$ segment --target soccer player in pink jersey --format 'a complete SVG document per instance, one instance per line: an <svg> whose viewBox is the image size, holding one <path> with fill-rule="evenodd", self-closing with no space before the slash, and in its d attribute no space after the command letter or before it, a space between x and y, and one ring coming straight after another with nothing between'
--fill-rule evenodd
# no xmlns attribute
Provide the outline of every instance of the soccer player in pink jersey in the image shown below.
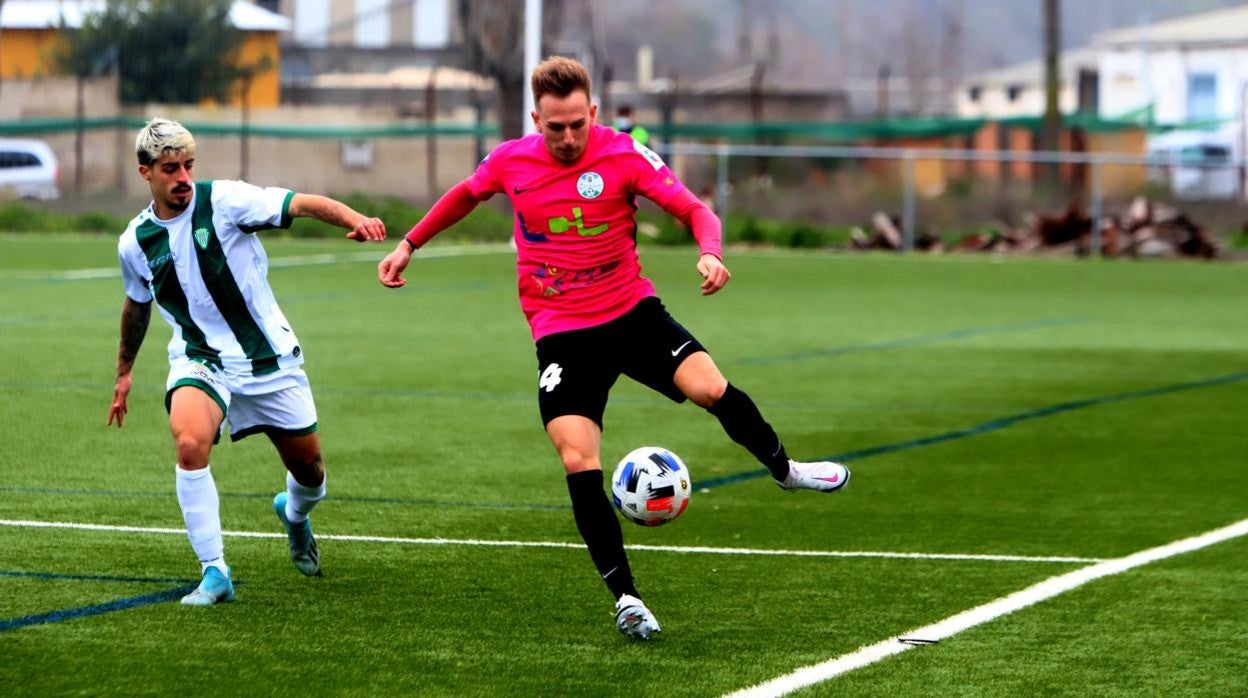
<svg viewBox="0 0 1248 698"><path fill-rule="evenodd" d="M605 494L600 457L602 422L610 388L622 373L679 403L688 399L717 417L728 435L766 466L781 489L835 492L843 488L851 475L843 465L831 462L799 462L789 459L781 441L749 397L727 381L698 340L667 313L651 282L642 275L636 248L635 195L643 195L688 226L698 244L702 295L721 290L731 277L722 261L720 221L665 165L659 156L624 133L596 124L597 106L591 103L590 75L578 61L556 56L538 65L532 76L535 134L500 144L481 162L472 176L451 188L378 266L381 284L395 289L406 284L402 275L414 251L495 194L506 194L515 210L519 300L536 342L538 365L538 402L546 431L565 468L575 521L595 566L616 599L616 626L626 636L646 640L661 628L638 594L625 551L620 524Z"/></svg>

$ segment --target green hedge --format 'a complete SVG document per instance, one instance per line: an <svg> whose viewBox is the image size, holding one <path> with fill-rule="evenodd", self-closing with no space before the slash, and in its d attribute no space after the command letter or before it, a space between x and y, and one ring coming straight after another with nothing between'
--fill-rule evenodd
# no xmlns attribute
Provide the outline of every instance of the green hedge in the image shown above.
<svg viewBox="0 0 1248 698"><path fill-rule="evenodd" d="M801 221L776 221L741 215L730 215L725 224L724 243L740 243L792 248L845 247L849 239L849 228L817 226ZM36 205L15 202L0 205L0 232L79 232L121 235L130 219L96 212L77 214L56 213ZM511 238L514 224L512 217L484 204L478 207L462 221L438 237L439 241L480 242L500 242ZM339 199L362 213L382 218L390 237L396 239L407 232L427 211L396 197L376 197L353 193ZM657 231L656 236L638 235L641 244L678 245L692 244L692 237L678 220L664 214L639 211L639 223L648 230ZM313 219L302 218L296 220L289 231L271 231L267 236L312 237L334 237L342 235L342 229Z"/></svg>
<svg viewBox="0 0 1248 698"><path fill-rule="evenodd" d="M50 211L34 206L21 203L0 204L0 231L11 232L79 232L119 234L124 231L129 219L120 218L103 213L67 214Z"/></svg>
<svg viewBox="0 0 1248 698"><path fill-rule="evenodd" d="M724 244L736 243L789 248L799 248L812 249L848 246L851 230L847 227L817 226L803 221L782 221L763 219L746 215L729 215L724 224ZM649 229L657 230L656 236L638 235L639 241L644 244L677 245L691 244L693 240L691 235L682 224L670 216L638 212L639 223Z"/></svg>
<svg viewBox="0 0 1248 698"><path fill-rule="evenodd" d="M427 213L427 209L415 206L397 197L377 197L356 193L340 197L339 200L364 214L379 217L385 224L389 237L396 240L403 235ZM438 240L497 242L507 240L511 234L513 224L510 217L500 213L490 206L484 205L478 207L457 225L438 236ZM343 231L337 227L312 219L302 218L295 221L287 235L304 237L315 236L331 237L341 235Z"/></svg>
<svg viewBox="0 0 1248 698"><path fill-rule="evenodd" d="M124 231L130 219L97 212L78 214L60 213L46 209L43 205L13 202L0 205L0 232L70 232L99 233L117 236ZM390 237L395 239L406 232L426 213L426 209L416 207L396 197L369 197L357 193L339 199L362 213L380 217L385 223ZM466 241L502 241L508 239L512 230L512 219L488 206L480 206L451 230L440 235L439 239ZM301 218L295 221L289 231L271 231L268 236L333 237L342 235L343 231L336 227L313 219Z"/></svg>

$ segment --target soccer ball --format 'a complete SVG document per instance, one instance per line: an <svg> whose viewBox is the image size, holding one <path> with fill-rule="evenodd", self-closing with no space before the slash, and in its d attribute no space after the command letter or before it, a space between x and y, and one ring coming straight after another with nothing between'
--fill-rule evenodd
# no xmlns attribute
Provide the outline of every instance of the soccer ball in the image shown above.
<svg viewBox="0 0 1248 698"><path fill-rule="evenodd" d="M630 452L617 464L612 479L613 502L625 518L640 525L657 526L670 522L684 511L688 503L691 491L690 475L686 465L673 453L660 447L641 447Z"/></svg>

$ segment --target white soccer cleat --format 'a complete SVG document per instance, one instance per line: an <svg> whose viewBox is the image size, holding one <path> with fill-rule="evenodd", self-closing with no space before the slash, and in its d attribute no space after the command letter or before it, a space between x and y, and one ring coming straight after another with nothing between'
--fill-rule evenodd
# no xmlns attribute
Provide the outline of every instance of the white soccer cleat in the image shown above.
<svg viewBox="0 0 1248 698"><path fill-rule="evenodd" d="M661 629L655 617L639 598L625 594L616 603L616 621L617 627L621 633L628 637L641 640L649 640L653 634L661 633Z"/></svg>
<svg viewBox="0 0 1248 698"><path fill-rule="evenodd" d="M842 465L831 461L801 462L789 460L789 475L782 481L777 481L777 485L782 489L791 491L801 489L830 493L839 491L847 485L851 475L849 469Z"/></svg>

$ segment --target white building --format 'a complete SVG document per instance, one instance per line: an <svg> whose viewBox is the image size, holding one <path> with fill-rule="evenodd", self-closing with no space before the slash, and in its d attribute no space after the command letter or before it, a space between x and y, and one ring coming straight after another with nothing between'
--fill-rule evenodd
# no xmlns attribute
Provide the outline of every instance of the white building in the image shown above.
<svg viewBox="0 0 1248 698"><path fill-rule="evenodd" d="M1083 95L1082 104L1095 103L1098 115L1109 119L1150 110L1157 124L1173 124L1227 120L1238 123L1244 113L1248 80L1248 3L1234 7L1108 31L1095 35L1088 47L1064 50L1061 57L1059 102L1062 113L1072 113L1080 104L1080 88L1094 92ZM1043 62L1037 59L968 77L960 84L955 99L957 115L967 117L1003 118L1041 115L1044 110L1044 87Z"/></svg>
<svg viewBox="0 0 1248 698"><path fill-rule="evenodd" d="M1044 68L1043 60L1039 59L973 75L960 83L954 98L955 115L965 118L984 118L997 119L1041 115L1045 109ZM1099 52L1091 47L1062 51L1059 70L1059 109L1063 114L1077 111L1080 105L1081 76L1086 90L1092 89L1087 82L1096 73Z"/></svg>
<svg viewBox="0 0 1248 698"><path fill-rule="evenodd" d="M1224 9L1101 33L1094 37L1093 46L1099 51L1100 95L1100 115L1110 117L1151 107L1155 121L1164 124L1225 120L1238 121L1243 118L1248 80L1248 8L1247 4Z"/></svg>

